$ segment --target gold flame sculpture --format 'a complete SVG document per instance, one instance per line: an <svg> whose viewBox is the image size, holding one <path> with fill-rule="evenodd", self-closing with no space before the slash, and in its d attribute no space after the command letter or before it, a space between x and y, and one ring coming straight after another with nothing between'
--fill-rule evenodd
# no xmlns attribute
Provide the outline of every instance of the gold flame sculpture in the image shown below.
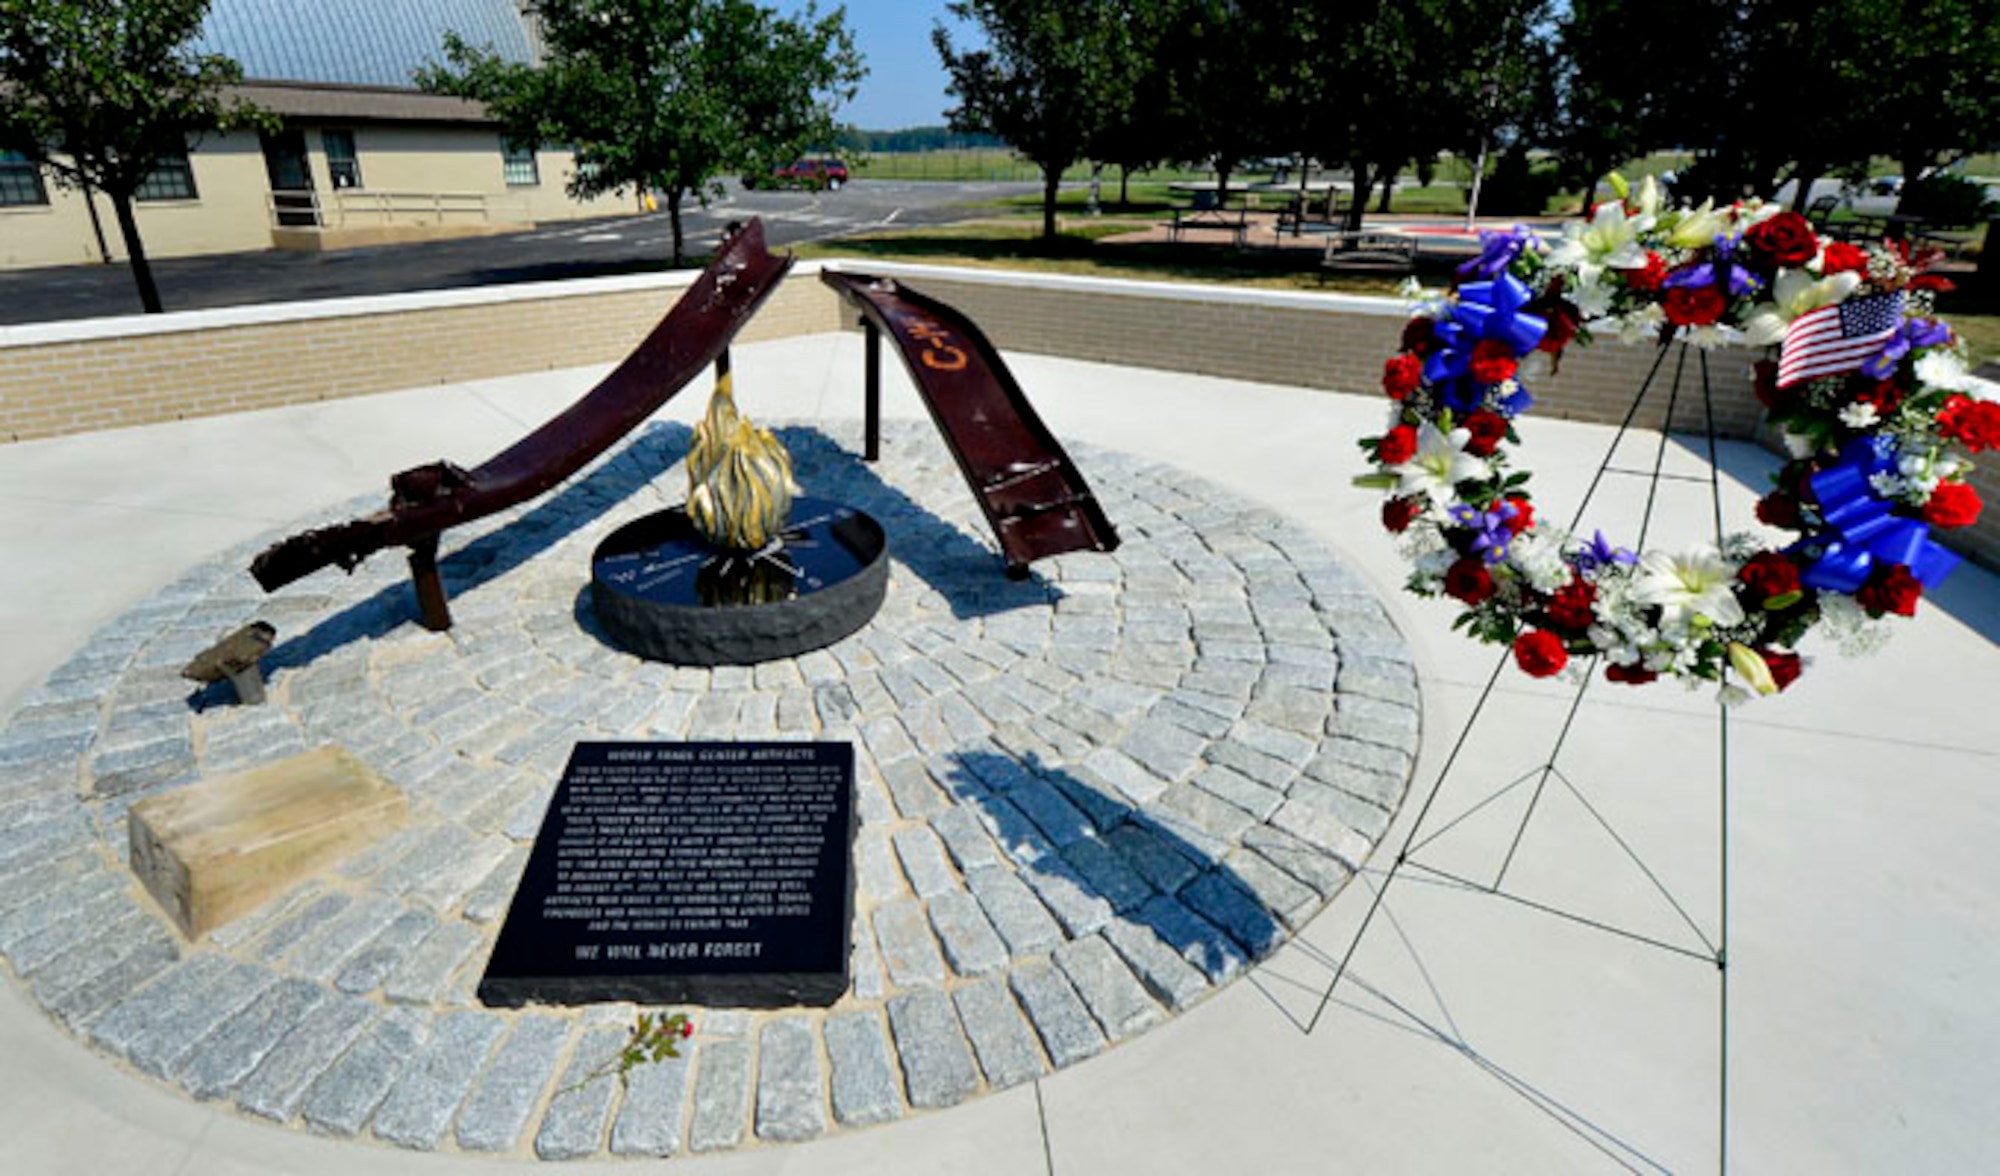
<svg viewBox="0 0 2000 1176"><path fill-rule="evenodd" d="M792 499L800 490L794 480L790 455L772 433L741 416L734 403L731 372L721 369L704 418L695 428L687 460L690 486L686 511L691 521L708 543L725 550L756 552L775 543L788 520Z"/></svg>

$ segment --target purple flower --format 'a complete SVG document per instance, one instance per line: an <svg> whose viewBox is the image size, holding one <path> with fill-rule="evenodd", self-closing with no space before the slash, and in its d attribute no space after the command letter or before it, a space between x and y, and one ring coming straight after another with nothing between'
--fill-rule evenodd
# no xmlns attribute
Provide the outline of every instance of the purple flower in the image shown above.
<svg viewBox="0 0 2000 1176"><path fill-rule="evenodd" d="M1600 528L1594 534L1593 540L1575 553L1574 564L1580 573L1591 575L1606 567L1620 564L1630 566L1637 564L1637 556L1627 549L1613 547L1604 537Z"/></svg>
<svg viewBox="0 0 2000 1176"><path fill-rule="evenodd" d="M1454 522L1473 531L1470 549L1471 554L1482 556L1486 563L1496 564L1506 559L1508 544L1514 535L1507 523L1519 514L1518 508L1510 502L1502 501L1494 509L1482 512L1466 505L1453 506L1450 510L1450 516Z"/></svg>
<svg viewBox="0 0 2000 1176"><path fill-rule="evenodd" d="M1672 273L1662 282L1666 287L1678 288L1720 285L1732 296L1739 296L1753 292L1761 286L1761 279L1733 261L1734 239L1725 235L1715 237L1710 260Z"/></svg>

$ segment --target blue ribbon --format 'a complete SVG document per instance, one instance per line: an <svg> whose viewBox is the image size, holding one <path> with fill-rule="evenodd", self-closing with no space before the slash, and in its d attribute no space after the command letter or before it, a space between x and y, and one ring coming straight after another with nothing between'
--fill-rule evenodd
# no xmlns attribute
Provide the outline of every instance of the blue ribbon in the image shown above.
<svg viewBox="0 0 2000 1176"><path fill-rule="evenodd" d="M1926 589L1935 588L1962 560L1930 540L1928 523L1892 513L1892 502L1877 494L1869 479L1894 469L1893 444L1878 435L1850 440L1836 465L1811 476L1810 483L1827 528L1794 546L1814 559L1801 575L1801 583L1813 589L1853 594L1869 580L1877 565L1903 564Z"/></svg>
<svg viewBox="0 0 2000 1176"><path fill-rule="evenodd" d="M1458 266L1456 272L1461 277L1477 276L1488 281L1503 273L1530 243L1539 241L1539 235L1526 226L1517 224L1511 231L1481 230L1479 234L1482 244L1482 255Z"/></svg>
<svg viewBox="0 0 2000 1176"><path fill-rule="evenodd" d="M1533 295L1527 286L1509 273L1495 279L1461 285L1450 319L1436 322L1433 333L1442 346L1426 360L1423 375L1447 406L1462 411L1476 410L1483 397L1475 382L1468 378L1472 352L1479 342L1496 339L1509 347L1517 357L1533 350L1548 329L1543 318L1520 311Z"/></svg>
<svg viewBox="0 0 2000 1176"><path fill-rule="evenodd" d="M1938 346L1949 342L1952 336L1949 328L1934 319L1906 319L1877 356L1862 365L1860 370L1866 377L1879 381L1889 377L1902 359L1912 348Z"/></svg>

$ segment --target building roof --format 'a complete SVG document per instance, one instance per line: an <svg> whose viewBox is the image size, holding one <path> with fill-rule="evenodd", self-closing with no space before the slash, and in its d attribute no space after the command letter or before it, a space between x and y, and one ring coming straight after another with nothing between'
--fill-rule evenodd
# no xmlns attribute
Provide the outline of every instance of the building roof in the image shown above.
<svg viewBox="0 0 2000 1176"><path fill-rule="evenodd" d="M442 63L444 32L455 32L472 47L489 49L506 60L527 63L533 59L529 35L516 0L215 0L194 45L198 51L226 54L241 64L248 79L340 84L369 87L412 87L414 72L424 65Z"/></svg>
<svg viewBox="0 0 2000 1176"><path fill-rule="evenodd" d="M379 121L455 123L490 123L484 104L472 100L389 87L257 81L230 88L232 93L269 112L283 117L336 119L346 121Z"/></svg>

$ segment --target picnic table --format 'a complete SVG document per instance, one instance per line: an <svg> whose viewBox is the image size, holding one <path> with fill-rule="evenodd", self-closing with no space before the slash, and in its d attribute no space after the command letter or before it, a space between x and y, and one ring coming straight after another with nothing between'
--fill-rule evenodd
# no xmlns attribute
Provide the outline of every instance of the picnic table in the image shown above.
<svg viewBox="0 0 2000 1176"><path fill-rule="evenodd" d="M1241 205L1233 210L1227 206L1226 199L1212 187L1193 191L1193 200L1190 206L1173 208L1168 240L1178 242L1184 232L1195 230L1221 230L1232 233L1234 247L1241 248L1245 245L1248 231L1247 212Z"/></svg>

